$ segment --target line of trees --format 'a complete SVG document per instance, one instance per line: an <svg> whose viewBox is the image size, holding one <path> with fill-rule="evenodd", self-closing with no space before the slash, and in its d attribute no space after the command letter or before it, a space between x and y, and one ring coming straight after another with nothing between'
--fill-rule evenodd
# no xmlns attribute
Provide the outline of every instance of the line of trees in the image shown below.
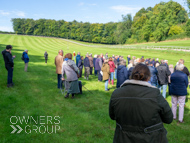
<svg viewBox="0 0 190 143"><path fill-rule="evenodd" d="M31 19L27 19L13 18L12 21L14 30L16 34L22 34L44 36L48 36L66 38L71 39L88 42L108 44L118 44L133 43L154 41L156 42L165 40L173 37L178 38L190 36L190 22L187 11L178 3L173 1L166 2L168 3L162 2L158 4L153 7L148 7L147 9L143 8L139 10L133 18L130 14L122 15L122 20L119 22L113 23L115 22L110 22L105 24L99 23L94 23L92 24L88 22L82 23L84 22L77 22L76 20L69 22L62 20L57 21L55 20L43 19L35 20Z"/></svg>

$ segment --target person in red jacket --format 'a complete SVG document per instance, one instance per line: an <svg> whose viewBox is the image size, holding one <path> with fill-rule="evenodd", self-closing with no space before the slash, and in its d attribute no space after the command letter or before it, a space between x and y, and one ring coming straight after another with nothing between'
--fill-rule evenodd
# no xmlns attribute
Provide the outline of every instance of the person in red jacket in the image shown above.
<svg viewBox="0 0 190 143"><path fill-rule="evenodd" d="M112 85L114 85L114 74L115 68L116 68L112 58L111 56L109 59L108 65L109 63L110 69L110 74L111 72L109 82L110 85L110 79L112 81Z"/></svg>

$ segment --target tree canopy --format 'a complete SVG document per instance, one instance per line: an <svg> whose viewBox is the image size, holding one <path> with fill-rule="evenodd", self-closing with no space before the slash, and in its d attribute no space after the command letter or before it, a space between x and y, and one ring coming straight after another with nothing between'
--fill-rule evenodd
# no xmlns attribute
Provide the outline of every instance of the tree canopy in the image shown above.
<svg viewBox="0 0 190 143"><path fill-rule="evenodd" d="M113 23L115 22L104 23L106 24L99 23L79 22L75 20L68 22L64 20L58 20L42 19L36 20L30 19L12 18L13 27L14 31L18 34L22 34L44 36L48 36L65 38L88 42L108 44L120 44L142 42L155 41L155 42L163 40L176 35L184 35L189 36L189 26L190 24L187 11L178 3L173 1L166 2L168 3L162 2L158 4L153 7L143 8L139 10L133 18L130 14L122 15L122 20L119 22Z"/></svg>

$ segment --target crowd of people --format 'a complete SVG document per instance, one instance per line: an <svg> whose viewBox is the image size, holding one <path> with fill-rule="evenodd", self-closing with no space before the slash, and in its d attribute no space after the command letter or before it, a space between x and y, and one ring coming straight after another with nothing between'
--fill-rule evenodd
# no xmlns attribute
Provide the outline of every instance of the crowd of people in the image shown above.
<svg viewBox="0 0 190 143"><path fill-rule="evenodd" d="M86 53L84 58L79 51L75 56L75 52L64 54L63 50L59 50L58 54L55 58L55 62L57 77L57 86L60 90L64 86L67 92L64 98L69 98L70 93L74 99L76 94L81 93L80 83L82 83L78 80L84 76L84 80L89 80L91 75L94 74L97 78L98 83L99 82L105 81L105 91L109 91L109 83L114 88L114 79L116 82L116 89L112 94L109 107L109 114L111 119L116 120L117 125L114 138L114 142L124 142L132 140L136 141L143 140L146 142L155 142L159 136L162 136L162 142L167 142L166 132L163 126L163 122L168 124L177 119L177 104L179 104L179 112L178 123L184 123L184 107L187 94L188 80L190 74L188 68L184 65L185 61L181 58L175 65L168 64L168 61L163 59L147 58L145 59L143 55L141 58L131 57L129 54L126 61L123 56L114 55L110 56L109 57L107 52L105 55L101 54L92 56L92 54ZM13 85L12 79L14 63L13 60L16 57L11 55L12 45L7 45L5 50L2 52L5 62L5 66L8 72L7 87L12 87ZM28 50L23 51L22 59L25 64L24 72L27 70L29 59L28 54ZM169 107L166 97L167 88L168 88L168 92L172 97L172 108ZM48 55L47 51L44 53L45 63L47 63ZM153 133L150 137L147 133ZM134 132L137 132L135 135Z"/></svg>
<svg viewBox="0 0 190 143"><path fill-rule="evenodd" d="M140 141L145 142L158 142L167 143L167 132L162 123L170 124L173 120L177 120L177 104L179 104L179 113L178 122L179 124L184 123L184 112L185 100L187 95L188 77L190 76L188 68L184 64L184 60L180 59L175 66L169 65L167 60L151 58L144 58L144 55L140 58L132 57L129 54L126 61L123 56L113 55L109 57L107 52L106 54L94 55L93 59L91 54L87 53L84 58L79 51L76 57L76 64L72 59L72 54L70 53L66 54L62 66L62 77L71 77L71 73L73 78L67 78L67 82L69 83L68 92L65 98L68 98L71 92L73 99L75 94L79 92L78 79L83 78L83 67L84 69L84 79L89 80L93 70L98 82L105 81L105 91L109 91L108 85L110 84L114 85L114 80L117 79L116 88L117 88L112 94L109 106L109 114L111 119L116 121L116 127L114 139L114 142L136 142ZM166 93L168 87L169 95L172 95L172 107L170 107L166 99Z"/></svg>

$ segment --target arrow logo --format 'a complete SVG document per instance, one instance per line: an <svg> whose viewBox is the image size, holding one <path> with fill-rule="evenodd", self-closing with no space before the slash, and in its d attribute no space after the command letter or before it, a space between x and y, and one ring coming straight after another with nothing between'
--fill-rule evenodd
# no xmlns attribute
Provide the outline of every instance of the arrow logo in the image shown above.
<svg viewBox="0 0 190 143"><path fill-rule="evenodd" d="M15 125L19 128L19 131L16 133L19 133L23 130L19 125Z"/></svg>
<svg viewBox="0 0 190 143"><path fill-rule="evenodd" d="M10 133L13 134L17 131L17 128L12 125L10 125L13 129L14 130ZM19 132L18 130L17 134L21 132L23 130L19 125L15 125L19 128Z"/></svg>

